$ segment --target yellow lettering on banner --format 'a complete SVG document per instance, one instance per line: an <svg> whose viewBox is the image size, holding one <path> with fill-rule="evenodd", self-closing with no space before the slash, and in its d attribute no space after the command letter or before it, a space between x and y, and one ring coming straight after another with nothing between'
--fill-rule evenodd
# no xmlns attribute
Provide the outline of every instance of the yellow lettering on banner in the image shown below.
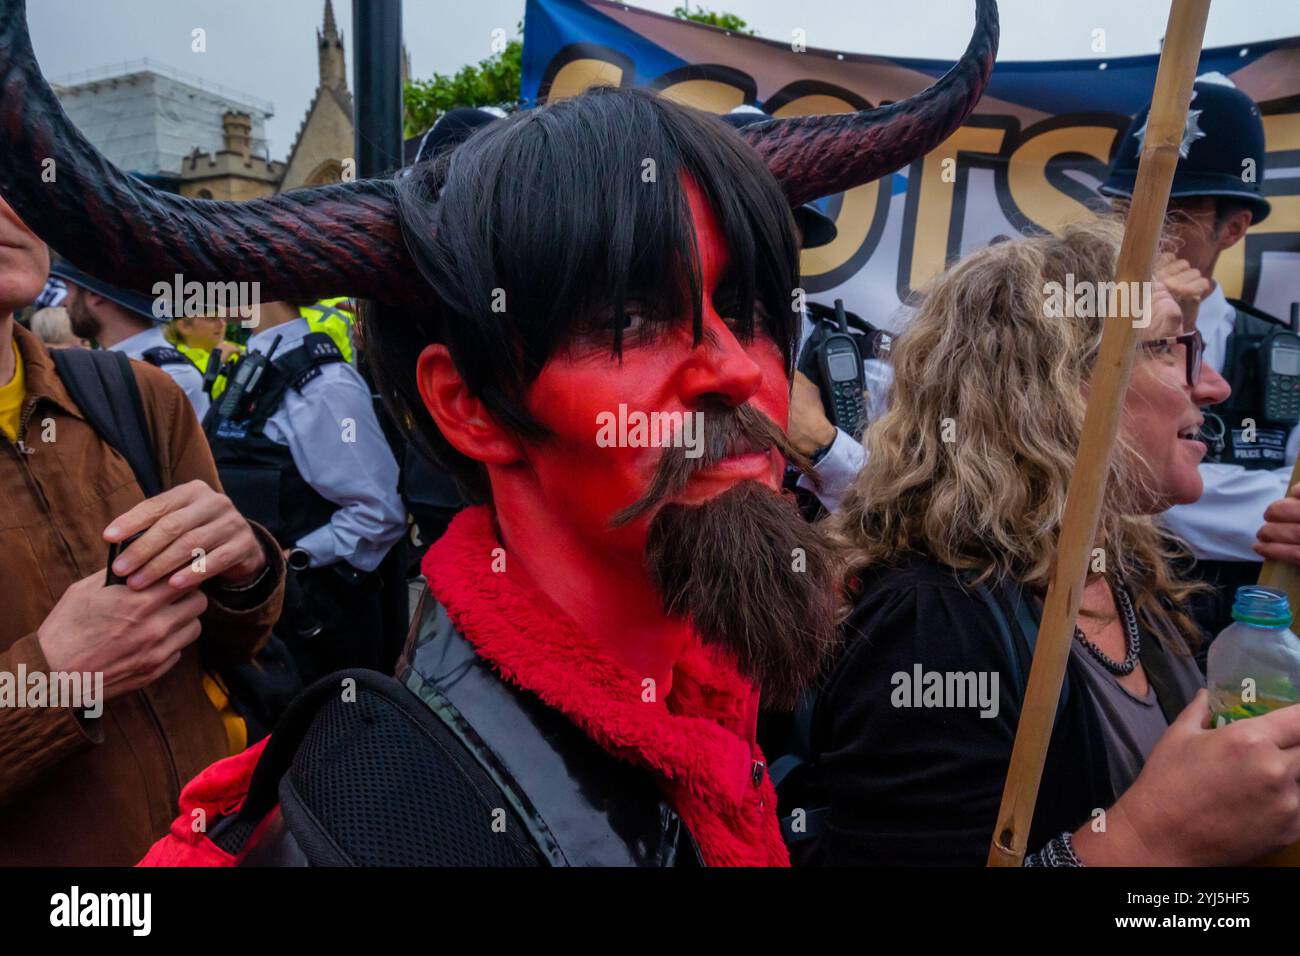
<svg viewBox="0 0 1300 956"><path fill-rule="evenodd" d="M613 63L591 58L575 59L564 65L556 74L551 84L547 97L548 102L554 102L577 95L592 86L601 85L618 86L622 84L623 70Z"/></svg>
<svg viewBox="0 0 1300 956"><path fill-rule="evenodd" d="M1005 129L970 126L963 126L921 161L920 190L913 233L911 266L908 284L911 289L918 289L945 267L955 190L952 184L942 180L943 159L957 159L959 153L998 154L1006 134Z"/></svg>
<svg viewBox="0 0 1300 956"><path fill-rule="evenodd" d="M1103 126L1067 126L1043 131L1033 136L1018 146L1008 160L1007 181L1010 196L1018 211L1038 226L1055 233L1068 224L1090 218L1088 207L1053 187L1046 176L1048 163L1063 153L1084 153L1095 158L1104 164L1108 162L1110 148L1117 135L1115 128Z"/></svg>
<svg viewBox="0 0 1300 956"><path fill-rule="evenodd" d="M745 95L743 91L731 84L709 79L691 79L674 83L660 91L660 95L674 102L715 114L724 114L743 104Z"/></svg>
<svg viewBox="0 0 1300 956"><path fill-rule="evenodd" d="M1267 234L1288 233L1300 236L1300 195L1268 195L1271 212L1266 221L1249 229L1248 237ZM1273 153L1300 151L1300 112L1266 114L1262 116L1268 152ZM1215 267L1215 279L1222 285L1225 295L1230 298L1239 298L1243 290L1247 242L1243 241L1224 251Z"/></svg>
<svg viewBox="0 0 1300 956"><path fill-rule="evenodd" d="M838 233L836 239L827 245L804 251L801 257L801 274L805 277L820 276L831 272L843 265L859 250L872 229L877 208L880 185L878 181L845 191L836 222ZM827 94L812 94L791 100L773 114L782 118L797 116L835 114L856 112L855 107L845 99Z"/></svg>

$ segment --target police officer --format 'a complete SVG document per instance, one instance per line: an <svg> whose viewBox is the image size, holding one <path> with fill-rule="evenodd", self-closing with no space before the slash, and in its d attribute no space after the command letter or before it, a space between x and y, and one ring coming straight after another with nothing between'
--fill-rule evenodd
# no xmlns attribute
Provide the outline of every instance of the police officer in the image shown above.
<svg viewBox="0 0 1300 956"><path fill-rule="evenodd" d="M203 314L180 317L172 320L167 336L178 351L191 361L204 375L204 388L211 398L217 398L224 387L224 378L216 374L220 367L233 356L243 351L242 345L224 339L227 325L227 317L224 308L214 308ZM212 365L214 352L217 356L216 365Z"/></svg>
<svg viewBox="0 0 1300 956"><path fill-rule="evenodd" d="M1217 594L1198 611L1201 623L1212 634L1227 625L1234 587L1257 580L1261 557L1252 549L1267 506L1286 495L1300 437L1300 342L1283 321L1228 298L1213 276L1220 254L1242 240L1250 227L1268 217L1271 206L1261 193L1266 154L1263 125L1257 105L1222 75L1213 74L1197 79L1170 198L1168 228L1177 245L1170 291L1184 294L1185 311L1196 307L1196 326L1205 340L1205 360L1228 380L1233 390L1229 400L1208 409L1202 436L1210 450L1200 469L1205 491L1198 503L1173 508L1163 516L1167 527L1191 544L1199 577L1216 586ZM1132 195L1148 109L1133 118L1100 192L1123 200Z"/></svg>
<svg viewBox="0 0 1300 956"><path fill-rule="evenodd" d="M280 302L260 304L253 319L256 330L247 343L247 352L227 371L228 385L204 423L225 491L244 515L268 528L284 550L291 570L286 588L285 612L275 633L288 645L304 681L341 667L362 666L389 672L394 662L387 659L377 567L405 529L405 512L398 493L398 467L377 419L368 387L327 334L312 331L295 306Z"/></svg>
<svg viewBox="0 0 1300 956"><path fill-rule="evenodd" d="M65 259L51 266L51 274L64 282L68 288L64 302L75 334L82 338L95 340L102 348L125 353L129 358L154 364L175 380L185 393L201 422L209 407L209 397L205 391L202 372L164 337L163 328L166 320L155 316L154 301L147 296L119 289L84 272Z"/></svg>
<svg viewBox="0 0 1300 956"><path fill-rule="evenodd" d="M811 461L819 483L816 487L808 476L798 475L796 486L803 502L806 495L814 495L824 510L837 511L867 457L860 439L862 427L883 412L892 380L892 369L887 360L891 337L850 312L846 314L863 360L866 397L865 418L853 434L832 422L826 413L823 398L824 384L814 380L816 363L810 353L826 333L838 330L835 309L820 303L808 302L803 313L799 368L794 375L788 430L793 445ZM838 236L835 222L814 203L806 203L792 210L801 250L827 246ZM771 115L751 105L741 105L719 119L736 129L772 119Z"/></svg>

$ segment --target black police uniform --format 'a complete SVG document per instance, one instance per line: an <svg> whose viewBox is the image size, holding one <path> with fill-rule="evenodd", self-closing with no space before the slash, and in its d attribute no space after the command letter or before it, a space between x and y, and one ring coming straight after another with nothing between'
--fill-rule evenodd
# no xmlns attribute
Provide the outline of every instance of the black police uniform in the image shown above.
<svg viewBox="0 0 1300 956"><path fill-rule="evenodd" d="M264 428L291 388L300 391L328 364L347 361L333 341L324 333L305 334L300 345L272 359L252 394L238 395L238 359L228 374L227 392L212 406L204 425L225 492L244 516L263 525L283 548L291 550L299 539L328 522L339 506L321 496L300 474L289 447L266 436ZM391 670L392 662L378 659L379 638L372 633L381 617L378 576L360 571L343 562L320 568L295 567L292 559L286 582L285 608L274 632L285 644L304 683L340 667L357 666Z"/></svg>
<svg viewBox="0 0 1300 956"><path fill-rule="evenodd" d="M1226 342L1223 374L1233 389L1228 399L1205 409L1206 423L1201 434L1208 447L1205 463L1238 465L1248 470L1273 470L1286 466L1286 450L1290 432L1300 421L1300 375L1282 377L1282 382L1275 381L1271 400L1267 392L1273 364L1271 347L1281 339L1285 345L1295 345L1296 358L1300 361L1300 341L1281 320L1237 301L1228 300L1236 310L1233 330ZM1215 590L1193 600L1193 612L1211 638L1231 623L1231 609L1237 588L1257 582L1261 567L1260 562L1198 559L1193 573Z"/></svg>

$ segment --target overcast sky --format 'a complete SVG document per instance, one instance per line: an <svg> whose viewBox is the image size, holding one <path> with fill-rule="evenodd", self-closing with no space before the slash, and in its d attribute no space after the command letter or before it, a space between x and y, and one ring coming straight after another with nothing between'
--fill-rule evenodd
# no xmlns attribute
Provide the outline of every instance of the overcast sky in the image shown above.
<svg viewBox="0 0 1300 956"><path fill-rule="evenodd" d="M27 0L34 45L47 77L56 78L146 57L275 104L275 116L267 126L272 158L284 159L317 84L315 31L321 20L325 0ZM960 55L973 21L973 1L963 0L706 0L704 6L740 14L764 37L787 40L796 26L806 31L808 45L851 52L944 58ZM1119 56L1155 52L1167 18L1168 2L1158 0L1001 0L1002 39L1000 60L1090 57L1094 29L1105 29L1108 55ZM501 28L512 34L523 15L524 0L404 0L404 29L415 78L452 71L490 55L493 30ZM1213 0L1206 43L1217 47L1300 34L1299 0ZM349 44L348 66L351 71L351 0L335 0L336 15ZM669 13L681 0L637 0L633 5ZM198 26L207 31L207 53L191 52L191 33Z"/></svg>

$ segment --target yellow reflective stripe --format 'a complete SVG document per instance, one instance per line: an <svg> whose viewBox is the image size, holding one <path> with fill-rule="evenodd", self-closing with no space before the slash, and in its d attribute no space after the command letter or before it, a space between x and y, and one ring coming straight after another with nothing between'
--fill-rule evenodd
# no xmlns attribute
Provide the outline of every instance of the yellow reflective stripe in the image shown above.
<svg viewBox="0 0 1300 956"><path fill-rule="evenodd" d="M198 367L200 371L205 371L211 351L190 346L180 341L175 343L176 349Z"/></svg>

